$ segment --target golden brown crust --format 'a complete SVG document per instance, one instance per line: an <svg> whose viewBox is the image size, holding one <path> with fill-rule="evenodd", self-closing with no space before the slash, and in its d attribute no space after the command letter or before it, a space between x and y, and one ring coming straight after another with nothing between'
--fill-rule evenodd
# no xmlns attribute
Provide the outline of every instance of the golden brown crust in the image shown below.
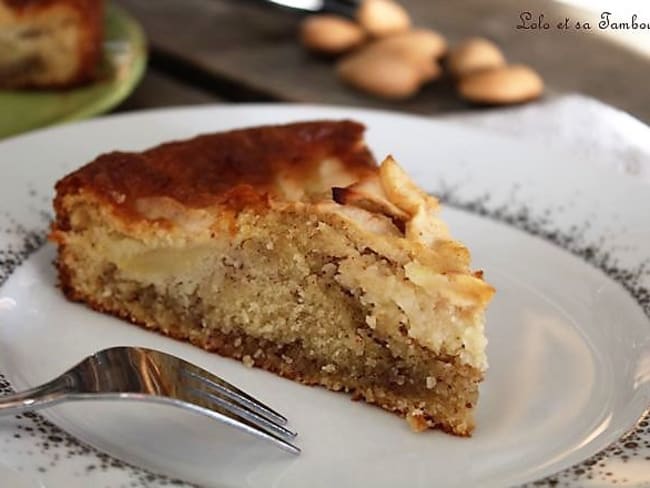
<svg viewBox="0 0 650 488"><path fill-rule="evenodd" d="M0 23L24 22L33 17L38 17L42 18L57 10L66 9L72 10L77 18L80 29L80 37L77 44L78 63L75 74L64 81L45 84L29 82L19 85L23 88L61 88L74 86L91 81L97 77L98 69L103 53L104 21L104 0L0 0Z"/></svg>
<svg viewBox="0 0 650 488"><path fill-rule="evenodd" d="M64 196L81 192L89 193L112 207L114 211L124 217L140 218L135 205L140 198L168 197L188 208L202 208L217 204L237 209L245 205L263 204L268 196L283 200L282 190L278 186L278 179L287 177L300 183L315 175L323 159L334 158L341 162L345 171L359 178L376 171L374 159L362 141L364 126L353 121L316 121L238 130L200 136L184 141L166 143L140 153L130 152L112 152L101 156L57 183L55 206L59 217L62 213L62 200Z"/></svg>

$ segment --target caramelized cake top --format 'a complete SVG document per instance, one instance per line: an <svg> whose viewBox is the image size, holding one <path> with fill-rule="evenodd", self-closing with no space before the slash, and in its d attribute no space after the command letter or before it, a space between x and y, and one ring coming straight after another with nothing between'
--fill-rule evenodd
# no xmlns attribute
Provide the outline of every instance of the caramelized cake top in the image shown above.
<svg viewBox="0 0 650 488"><path fill-rule="evenodd" d="M377 169L375 161L363 142L363 125L350 121L315 121L237 130L198 136L188 140L166 143L142 152L113 152L103 155L59 181L56 186L58 197L81 192L89 193L123 213L134 213L138 200L159 197L169 198L188 208L202 208L215 205L239 207L263 202L268 198L278 201L301 201L311 195L330 191L332 186L344 186L375 173Z"/></svg>

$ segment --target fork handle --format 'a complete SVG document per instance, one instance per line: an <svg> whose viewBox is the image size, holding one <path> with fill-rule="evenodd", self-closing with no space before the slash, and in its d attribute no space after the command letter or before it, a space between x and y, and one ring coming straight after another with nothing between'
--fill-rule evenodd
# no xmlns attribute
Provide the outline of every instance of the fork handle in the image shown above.
<svg viewBox="0 0 650 488"><path fill-rule="evenodd" d="M357 11L359 7L359 2L347 0L324 0L322 10L323 12L332 13L344 16L349 18L354 19Z"/></svg>
<svg viewBox="0 0 650 488"><path fill-rule="evenodd" d="M37 410L41 408L52 406L65 400L66 396L71 390L70 383L67 377L58 377L51 381L42 385L20 392L0 397L0 416L7 415L18 414L27 411Z"/></svg>
<svg viewBox="0 0 650 488"><path fill-rule="evenodd" d="M253 3L273 6L286 11L298 12L304 14L332 13L353 19L359 7L360 0L321 0L320 5L309 6L304 8L297 6L292 6L290 2L285 2L274 0L254 0Z"/></svg>

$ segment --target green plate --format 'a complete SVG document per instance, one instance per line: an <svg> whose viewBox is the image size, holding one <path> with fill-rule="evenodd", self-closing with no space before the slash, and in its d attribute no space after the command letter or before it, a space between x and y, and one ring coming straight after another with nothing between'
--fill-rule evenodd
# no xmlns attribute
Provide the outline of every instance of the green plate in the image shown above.
<svg viewBox="0 0 650 488"><path fill-rule="evenodd" d="M145 36L141 27L134 18L117 6L109 4L106 11L105 26L104 58L100 80L88 85L68 90L0 90L0 138L37 128L57 123L85 118L107 111L128 96L141 78L145 68L147 56Z"/></svg>

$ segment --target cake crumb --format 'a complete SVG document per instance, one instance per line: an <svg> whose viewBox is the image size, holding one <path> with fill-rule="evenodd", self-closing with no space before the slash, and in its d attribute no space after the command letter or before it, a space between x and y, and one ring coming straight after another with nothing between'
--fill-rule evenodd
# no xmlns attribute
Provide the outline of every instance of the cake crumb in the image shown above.
<svg viewBox="0 0 650 488"><path fill-rule="evenodd" d="M249 355L245 355L244 357L243 355L242 361L245 366L250 368L254 366L254 362L253 358Z"/></svg>
<svg viewBox="0 0 650 488"><path fill-rule="evenodd" d="M416 409L409 412L406 417L406 420L410 427L413 432L420 432L426 430L428 426L426 420L423 409Z"/></svg>
<svg viewBox="0 0 650 488"><path fill-rule="evenodd" d="M368 357L365 362L366 366L373 368L376 367L377 363L377 362L374 358Z"/></svg>
<svg viewBox="0 0 650 488"><path fill-rule="evenodd" d="M302 289L299 289L295 290L294 294L296 301L296 303L300 304L304 304L305 300L305 291Z"/></svg>
<svg viewBox="0 0 650 488"><path fill-rule="evenodd" d="M429 377L426 377L426 388L428 389L432 389L436 386L437 382L436 378L431 376L427 376Z"/></svg>
<svg viewBox="0 0 650 488"><path fill-rule="evenodd" d="M367 315L365 319L365 320L367 324L371 329L375 329L376 327L376 317L372 315Z"/></svg>
<svg viewBox="0 0 650 488"><path fill-rule="evenodd" d="M333 373L336 371L336 367L335 365L330 363L322 367L321 370L327 373Z"/></svg>
<svg viewBox="0 0 650 488"><path fill-rule="evenodd" d="M337 266L335 264L331 263L327 263L321 267L321 272L323 275L328 277L332 277L336 274L337 270Z"/></svg>

